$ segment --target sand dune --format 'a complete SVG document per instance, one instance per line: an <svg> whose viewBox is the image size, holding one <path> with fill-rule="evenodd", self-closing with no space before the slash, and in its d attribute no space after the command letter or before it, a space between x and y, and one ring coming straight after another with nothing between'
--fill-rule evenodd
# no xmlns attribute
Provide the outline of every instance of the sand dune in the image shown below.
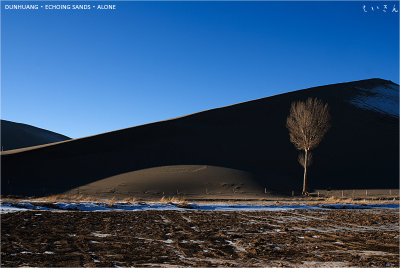
<svg viewBox="0 0 400 268"><path fill-rule="evenodd" d="M136 190L153 194L177 190L182 193L189 193L196 189L204 188L204 184L215 181L231 184L240 183L244 192L257 194L264 187L275 193L290 194L292 190L301 190L302 168L297 162L297 151L290 142L285 124L291 102L316 96L329 104L332 117L332 127L320 145L314 152L314 162L309 171L309 186L321 189L366 188L399 188L399 148L398 85L380 78L359 81L311 88L206 111L178 118L63 142L17 150L2 153L2 194L44 195L69 191L78 187L90 192L107 192L114 183L114 195L123 195ZM212 189L216 192L225 193L233 189L227 190L221 185ZM207 165L205 170L193 171ZM175 170L169 166L178 166Z"/></svg>
<svg viewBox="0 0 400 268"><path fill-rule="evenodd" d="M182 196L196 198L215 196L225 197L228 198L235 195L257 194L261 196L264 194L264 186L259 184L253 180L251 173L227 168L203 165L174 165L145 169L123 173L84 185L71 190L67 193L80 195L112 197L117 193L119 195L137 197L145 197L158 199L162 196Z"/></svg>
<svg viewBox="0 0 400 268"><path fill-rule="evenodd" d="M16 149L39 145L52 143L71 139L69 137L53 132L43 129L32 126L27 124L17 123L5 120L1 120L1 143L3 151Z"/></svg>

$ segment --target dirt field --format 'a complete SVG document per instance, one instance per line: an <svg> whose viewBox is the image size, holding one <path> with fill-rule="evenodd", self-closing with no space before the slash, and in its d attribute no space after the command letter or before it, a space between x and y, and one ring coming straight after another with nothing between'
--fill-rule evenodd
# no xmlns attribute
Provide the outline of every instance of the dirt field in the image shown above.
<svg viewBox="0 0 400 268"><path fill-rule="evenodd" d="M251 212L181 211L95 212L69 212L29 211L3 214L1 220L1 266L105 266L109 267L126 266L163 266L180 265L203 266L322 266L388 266L397 267L399 263L399 214L397 209L367 209L363 210L298 210Z"/></svg>

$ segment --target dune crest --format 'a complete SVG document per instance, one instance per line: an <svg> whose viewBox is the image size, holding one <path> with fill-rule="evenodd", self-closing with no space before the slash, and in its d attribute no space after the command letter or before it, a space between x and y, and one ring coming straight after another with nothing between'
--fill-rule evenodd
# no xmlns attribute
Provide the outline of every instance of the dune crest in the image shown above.
<svg viewBox="0 0 400 268"><path fill-rule="evenodd" d="M332 127L314 153L314 162L309 171L309 187L323 189L344 189L399 188L399 127L398 112L391 108L399 104L390 96L398 94L399 86L389 81L380 79L369 79L359 81L323 86L301 90L197 113L182 117L83 138L2 153L2 194L34 195L38 196L61 193L89 185L97 189L104 184L103 192L107 192L106 186L130 179L139 184L141 174L155 185L164 185L151 192L166 193L171 189L185 195L178 187L184 180L188 195L191 184L194 190L205 181L219 181L220 176L231 179L226 184L234 184L235 178L243 182L242 188L255 195L265 188L272 193L288 195L301 190L302 168L297 162L297 152L290 142L285 122L292 102L312 97L321 99L329 105ZM381 107L381 99L393 99L388 112ZM390 89L390 94L384 94L376 88ZM226 189L221 185L214 191L223 193ZM151 193L147 186L139 189ZM374 102L369 101L373 96Z"/></svg>

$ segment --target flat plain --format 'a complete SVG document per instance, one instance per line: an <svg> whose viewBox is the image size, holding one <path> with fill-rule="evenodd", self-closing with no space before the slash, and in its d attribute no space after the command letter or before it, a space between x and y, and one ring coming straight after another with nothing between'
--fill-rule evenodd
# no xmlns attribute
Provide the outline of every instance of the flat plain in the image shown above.
<svg viewBox="0 0 400 268"><path fill-rule="evenodd" d="M241 266L327 267L362 266L397 267L399 263L399 210L392 209L309 209L270 211L201 211L188 209L184 210L115 211L99 212L30 210L3 214L1 220L1 265L9 267L24 266L89 266L93 267L146 266Z"/></svg>

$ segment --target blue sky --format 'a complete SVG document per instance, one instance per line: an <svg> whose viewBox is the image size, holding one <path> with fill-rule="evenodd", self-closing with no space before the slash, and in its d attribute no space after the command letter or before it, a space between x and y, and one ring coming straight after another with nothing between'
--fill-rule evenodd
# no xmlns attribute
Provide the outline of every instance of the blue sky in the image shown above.
<svg viewBox="0 0 400 268"><path fill-rule="evenodd" d="M362 6L371 2L117 2L117 11L96 10L84 11L40 11L2 10L1 25L1 97L2 119L30 124L76 138L171 118L200 111L314 86L378 77L399 83L399 38L398 13L391 13L394 2L372 2L377 5L388 4L388 12L363 12ZM2 6L11 3L2 1Z"/></svg>

